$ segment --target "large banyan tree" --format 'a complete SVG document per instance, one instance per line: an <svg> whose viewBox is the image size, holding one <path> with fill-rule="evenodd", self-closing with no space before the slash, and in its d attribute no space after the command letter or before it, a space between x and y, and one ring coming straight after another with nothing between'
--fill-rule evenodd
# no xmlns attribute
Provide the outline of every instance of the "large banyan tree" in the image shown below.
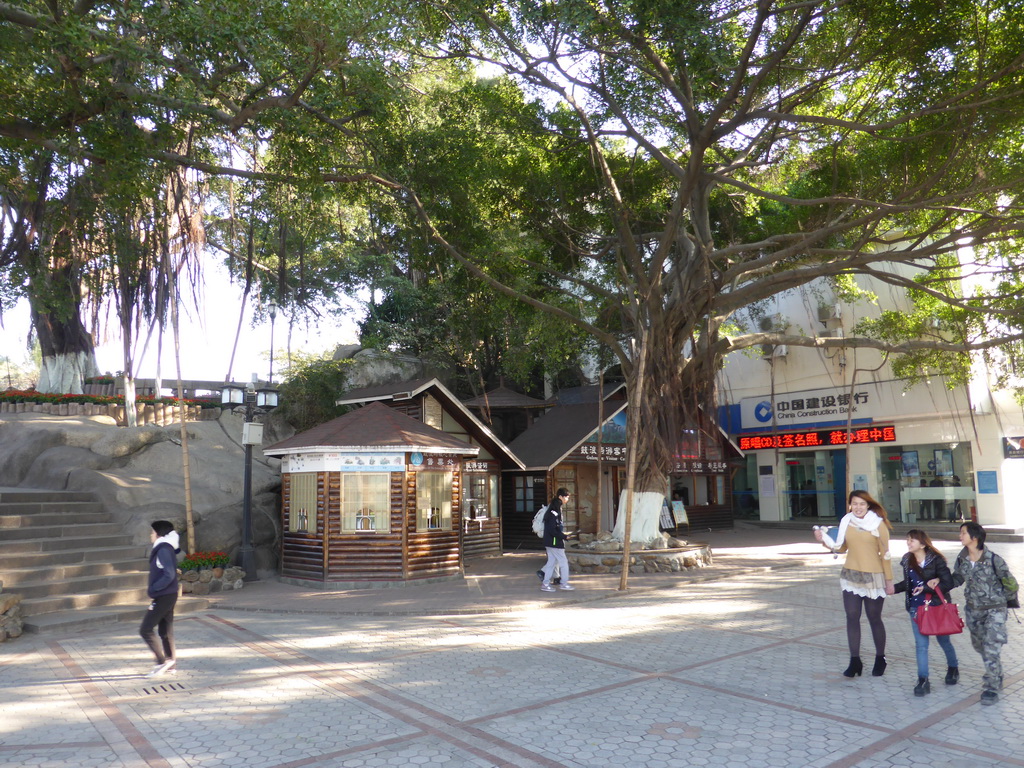
<svg viewBox="0 0 1024 768"><path fill-rule="evenodd" d="M582 203L590 218L561 216L557 247L570 257L533 262L577 301L575 312L562 304L549 310L582 328L613 352L626 376L635 425L636 492L651 492L656 504L639 507L632 539L646 539L657 533L657 513L683 425L714 415L716 375L727 354L760 345L875 347L936 362L935 353L957 354L999 346L1006 360L1020 352L1022 181L1024 177L1024 17L1014 2L809 0L805 2L648 0L434 3L445 54L478 62L503 73L546 107L546 118L534 127L550 148L575 146L588 153L590 191ZM782 329L744 328L738 320L744 308L815 281L830 280L840 290L858 275L871 275L926 297L955 319L940 336L921 337L922 320L908 316L896 329L838 339L808 337ZM463 247L437 225L433 234L450 255L498 290L512 290L490 256ZM967 244L973 251L971 271L989 271L985 295L964 294L957 254ZM569 206L555 189L537 204ZM429 223L434 212L424 203L421 216Z"/></svg>
<svg viewBox="0 0 1024 768"><path fill-rule="evenodd" d="M17 64L43 43L51 47L55 83L35 105L24 79L4 78L5 103L24 105L25 114L0 116L0 140L44 146L97 164L118 149L82 129L118 109L133 111L134 146L159 161L297 189L363 184L412 214L381 230L403 240L415 226L428 243L415 270L445 275L456 265L481 281L588 334L618 364L629 386L637 492L663 493L682 427L714 417L716 375L728 354L766 344L878 348L940 365L946 356L999 347L1003 360L1015 361L1021 344L1021 196L1024 185L1024 17L1016 0L729 0L419 0L333 0L231 4L77 3L64 15L54 4L17 0L0 6L0 23L25 39L4 47L5 63ZM741 326L741 310L822 279L840 288L868 275L915 292L950 320L939 334L922 334L923 322L914 317L839 339ZM261 169L239 168L217 136L249 133L274 159ZM984 294L964 290L961 252L967 244L972 255L967 269L988 274ZM632 538L647 538L658 526L655 508L640 508ZM446 94L461 88L475 106L461 109ZM126 71L111 68L119 56L137 64ZM82 34L65 34L76 13ZM133 32L116 46L118 24Z"/></svg>

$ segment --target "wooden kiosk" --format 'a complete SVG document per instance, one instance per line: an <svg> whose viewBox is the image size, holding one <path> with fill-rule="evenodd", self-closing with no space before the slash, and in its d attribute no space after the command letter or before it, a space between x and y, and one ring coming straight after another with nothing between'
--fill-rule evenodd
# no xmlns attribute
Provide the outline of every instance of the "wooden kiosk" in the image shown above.
<svg viewBox="0 0 1024 768"><path fill-rule="evenodd" d="M410 581L443 580L461 577L463 555L461 509L463 459L476 457L480 449L377 402L265 448L263 454L282 458L282 526L281 581L323 590L396 585Z"/></svg>

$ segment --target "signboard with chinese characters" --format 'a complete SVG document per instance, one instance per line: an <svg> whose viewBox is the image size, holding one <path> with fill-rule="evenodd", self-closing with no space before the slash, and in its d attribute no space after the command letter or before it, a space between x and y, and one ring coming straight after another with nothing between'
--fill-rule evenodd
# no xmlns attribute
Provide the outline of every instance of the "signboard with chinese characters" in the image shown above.
<svg viewBox="0 0 1024 768"><path fill-rule="evenodd" d="M674 462L671 472L673 474L726 474L728 466L726 461L720 460L680 459Z"/></svg>
<svg viewBox="0 0 1024 768"><path fill-rule="evenodd" d="M849 432L843 429L797 432L772 435L739 435L738 440L740 450L784 449L812 447L825 448L850 444L896 442L895 428L891 426L884 427L868 427L855 429Z"/></svg>
<svg viewBox="0 0 1024 768"><path fill-rule="evenodd" d="M500 471L500 466L498 462L492 461L471 459L463 460L463 471L470 473L483 473Z"/></svg>
<svg viewBox="0 0 1024 768"><path fill-rule="evenodd" d="M1003 437L1002 439L1004 454L1004 458L1024 458L1024 437Z"/></svg>
<svg viewBox="0 0 1024 768"><path fill-rule="evenodd" d="M873 385L866 384L857 387L851 394L849 387L801 391L793 393L777 394L773 398L767 395L742 399L740 404L741 424L744 430L774 426L791 429L802 423L846 421L852 411L854 419L861 420L879 417L877 391Z"/></svg>
<svg viewBox="0 0 1024 768"><path fill-rule="evenodd" d="M453 471L461 467L462 457L460 456L447 454L410 454L411 461L408 467L408 471Z"/></svg>
<svg viewBox="0 0 1024 768"><path fill-rule="evenodd" d="M584 443L565 460L568 461L597 461L599 456L604 461L608 461L614 463L625 463L627 454L627 450L625 445L613 444L614 445L603 444L599 446L594 443Z"/></svg>
<svg viewBox="0 0 1024 768"><path fill-rule="evenodd" d="M382 472L403 471L405 467L405 458L403 453L349 453L331 452L329 453L308 453L287 455L282 458L282 472L287 473L312 472L324 471L331 472Z"/></svg>

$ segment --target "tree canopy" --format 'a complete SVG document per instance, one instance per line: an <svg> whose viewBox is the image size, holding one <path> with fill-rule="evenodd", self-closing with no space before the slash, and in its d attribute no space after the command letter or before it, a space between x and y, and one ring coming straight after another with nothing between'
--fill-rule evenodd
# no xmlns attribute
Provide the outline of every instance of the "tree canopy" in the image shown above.
<svg viewBox="0 0 1024 768"><path fill-rule="evenodd" d="M48 149L75 163L104 165L123 151L115 135L153 162L177 164L247 184L245 219L271 251L275 231L294 268L294 251L319 254L323 265L343 259L347 276L325 274L325 284L341 279L373 286L379 298L365 328L383 343L423 344L429 337L388 336L388 322L415 313L436 324L445 316L422 309L461 298L480 335L500 312L495 292L582 334L613 355L627 378L639 434L639 486L661 491L683 418L713 413L715 377L726 354L764 344L874 348L915 355L912 365L940 365L969 350L996 350L1012 361L1021 339L1021 192L1024 179L1024 31L1020 0L881 1L501 0L484 4L457 0L226 4L78 3L71 8L26 0L0 6L4 69L23 76L4 78L0 139L5 147ZM913 291L917 323L885 319L839 339L743 325L746 310L783 292L824 280L841 292L860 274ZM220 240L233 254L244 250L225 224ZM443 342L462 347L468 338L454 333ZM129 130L114 117L131 114Z"/></svg>

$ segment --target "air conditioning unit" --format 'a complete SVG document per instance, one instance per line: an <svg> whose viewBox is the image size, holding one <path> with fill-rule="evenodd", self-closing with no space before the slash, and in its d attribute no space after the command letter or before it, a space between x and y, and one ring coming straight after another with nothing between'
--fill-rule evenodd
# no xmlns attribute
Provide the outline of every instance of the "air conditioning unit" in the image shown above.
<svg viewBox="0 0 1024 768"><path fill-rule="evenodd" d="M827 328L818 332L818 338L840 338L844 336L843 330L840 326L836 328Z"/></svg>
<svg viewBox="0 0 1024 768"><path fill-rule="evenodd" d="M761 344L761 354L764 359L769 359L784 358L788 353L788 345L783 345Z"/></svg>
<svg viewBox="0 0 1024 768"><path fill-rule="evenodd" d="M767 315L761 318L759 322L759 327L762 332L766 332L781 331L785 330L788 326L783 317L779 312L771 315Z"/></svg>
<svg viewBox="0 0 1024 768"><path fill-rule="evenodd" d="M819 306L818 312L819 322L826 323L831 320L840 320L842 317L842 305L838 303L827 306Z"/></svg>

